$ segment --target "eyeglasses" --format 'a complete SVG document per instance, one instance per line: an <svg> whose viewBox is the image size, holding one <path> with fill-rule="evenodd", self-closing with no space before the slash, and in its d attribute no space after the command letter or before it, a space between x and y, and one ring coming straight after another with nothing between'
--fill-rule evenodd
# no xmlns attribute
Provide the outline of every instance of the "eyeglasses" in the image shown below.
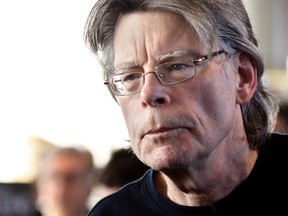
<svg viewBox="0 0 288 216"><path fill-rule="evenodd" d="M109 76L107 80L103 83L108 85L113 94L117 96L126 96L138 93L140 92L144 84L144 76L150 73L155 73L160 82L164 85L172 85L182 83L188 80L193 78L197 74L197 70L203 63L208 61L217 56L227 52L224 50L221 50L194 60L190 57L181 57L176 60L166 62L159 65L155 67L154 71L145 72L130 70L132 69L124 69L117 71L117 73Z"/></svg>
<svg viewBox="0 0 288 216"><path fill-rule="evenodd" d="M48 175L46 179L50 180L52 183L56 183L56 184L61 182L65 182L67 184L72 184L81 183L86 180L89 176L89 172L86 170L84 171L77 171L64 173L62 172L55 172Z"/></svg>

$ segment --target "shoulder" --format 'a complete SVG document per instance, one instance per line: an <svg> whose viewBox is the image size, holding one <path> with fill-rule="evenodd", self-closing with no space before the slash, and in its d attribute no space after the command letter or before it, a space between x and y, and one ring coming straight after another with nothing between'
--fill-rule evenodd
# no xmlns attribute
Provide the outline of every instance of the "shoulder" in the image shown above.
<svg viewBox="0 0 288 216"><path fill-rule="evenodd" d="M273 140L284 141L288 141L288 134L286 133L271 133L270 135L270 139Z"/></svg>
<svg viewBox="0 0 288 216"><path fill-rule="evenodd" d="M259 158L259 164L261 161L262 167L265 162L265 167L268 168L268 167L275 171L279 171L280 169L287 168L288 164L288 134L273 133L271 134L270 134L265 143L260 147Z"/></svg>
<svg viewBox="0 0 288 216"><path fill-rule="evenodd" d="M96 204L91 210L87 216L112 215L124 215L128 216L131 215L135 215L135 207L137 211L141 211L140 203L142 203L145 198L145 185L149 178L153 170L148 170L144 176L122 187L121 189L114 193L109 195L98 202ZM131 212L134 212L133 214L127 214L130 208Z"/></svg>
<svg viewBox="0 0 288 216"><path fill-rule="evenodd" d="M276 151L283 152L284 149L288 149L288 134L275 133L271 133L267 139L264 145L264 148L270 149L272 151Z"/></svg>

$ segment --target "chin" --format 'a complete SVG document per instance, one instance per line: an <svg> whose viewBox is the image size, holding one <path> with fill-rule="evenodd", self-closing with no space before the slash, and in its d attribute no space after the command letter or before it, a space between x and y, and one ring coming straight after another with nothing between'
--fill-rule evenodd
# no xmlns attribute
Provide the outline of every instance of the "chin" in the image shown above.
<svg viewBox="0 0 288 216"><path fill-rule="evenodd" d="M179 169L183 169L183 167L188 167L184 165L182 159L173 159L166 157L158 158L153 160L153 162L150 158L150 161L147 162L149 166L155 170L160 171L174 170Z"/></svg>

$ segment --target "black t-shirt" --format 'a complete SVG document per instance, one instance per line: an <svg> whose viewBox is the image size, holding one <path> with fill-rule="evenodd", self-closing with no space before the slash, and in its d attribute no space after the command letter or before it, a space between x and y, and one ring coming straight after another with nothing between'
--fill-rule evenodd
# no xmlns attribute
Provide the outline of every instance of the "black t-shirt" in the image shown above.
<svg viewBox="0 0 288 216"><path fill-rule="evenodd" d="M147 171L143 177L133 182L128 184L115 193L108 196L97 203L87 216L167 216L210 216L214 215L231 216L248 216L271 215L275 216L282 215L288 215L288 179L287 175L288 165L288 135L272 134L260 149L260 153L255 165L251 173L237 188L224 198L210 205L197 207L185 206L179 205L171 201L163 196L157 191L153 181L153 177L156 171L152 170Z"/></svg>

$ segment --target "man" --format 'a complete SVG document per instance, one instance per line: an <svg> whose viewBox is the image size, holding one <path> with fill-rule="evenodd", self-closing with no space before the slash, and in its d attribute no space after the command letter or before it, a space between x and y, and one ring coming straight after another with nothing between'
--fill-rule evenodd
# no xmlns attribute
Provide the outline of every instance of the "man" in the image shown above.
<svg viewBox="0 0 288 216"><path fill-rule="evenodd" d="M94 165L92 153L85 148L71 147L57 147L46 154L41 164L39 172L39 177L36 184L37 188L38 202L41 212L43 216L85 216L91 207L88 204L89 195L92 190L94 182Z"/></svg>
<svg viewBox="0 0 288 216"><path fill-rule="evenodd" d="M180 215L245 215L287 214L286 199L281 196L288 193L286 172L288 163L287 150L288 135L272 134L278 109L278 101L264 85L261 79L264 69L262 56L258 48L247 13L241 0L98 0L89 15L85 31L85 39L92 51L97 55L104 70L105 83L122 110L133 150L139 159L152 168L143 178L123 188L118 192L98 202L89 214L90 216L107 215L127 216Z"/></svg>

